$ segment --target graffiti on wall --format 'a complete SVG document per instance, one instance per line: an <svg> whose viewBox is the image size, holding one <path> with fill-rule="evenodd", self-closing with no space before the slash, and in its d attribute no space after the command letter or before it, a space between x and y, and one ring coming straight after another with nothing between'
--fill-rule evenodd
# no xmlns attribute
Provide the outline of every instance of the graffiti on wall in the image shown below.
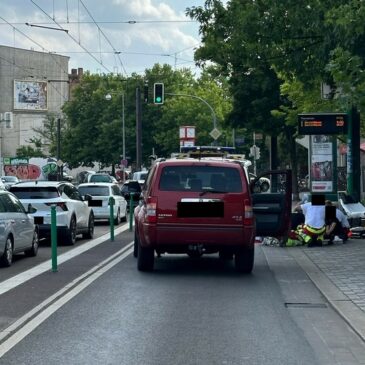
<svg viewBox="0 0 365 365"><path fill-rule="evenodd" d="M4 169L5 175L11 176L15 176L21 180L48 180L49 175L57 172L57 167L56 163L47 159L35 158L31 158L28 164L5 164Z"/></svg>

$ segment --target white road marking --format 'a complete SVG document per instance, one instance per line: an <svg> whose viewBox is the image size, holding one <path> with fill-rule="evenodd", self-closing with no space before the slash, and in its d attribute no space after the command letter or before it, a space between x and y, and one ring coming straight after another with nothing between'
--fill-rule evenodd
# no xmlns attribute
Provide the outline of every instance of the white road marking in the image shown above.
<svg viewBox="0 0 365 365"><path fill-rule="evenodd" d="M1 284L0 291L0 295L14 288L39 275L47 271L50 271L52 267L51 259L30 269L12 277L0 283ZM110 233L103 235L69 251L56 257L59 265L90 249L104 242L110 238ZM126 224L120 227L119 227L114 230L114 234L116 235L129 229L129 225Z"/></svg>
<svg viewBox="0 0 365 365"><path fill-rule="evenodd" d="M133 241L110 257L94 267L87 272L76 279L40 304L22 317L13 324L0 333L0 341L10 335L0 346L0 358L34 330L55 312L96 280L102 275L123 260L133 252L133 248L131 248Z"/></svg>

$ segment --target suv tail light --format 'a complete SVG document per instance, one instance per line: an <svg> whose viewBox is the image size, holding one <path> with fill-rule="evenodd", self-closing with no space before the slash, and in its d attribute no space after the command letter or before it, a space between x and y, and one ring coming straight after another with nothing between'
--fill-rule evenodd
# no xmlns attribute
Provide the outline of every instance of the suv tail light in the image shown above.
<svg viewBox="0 0 365 365"><path fill-rule="evenodd" d="M253 210L252 205L251 205L249 200L247 199L245 199L244 202L244 217L243 221L244 225L252 225L253 223Z"/></svg>
<svg viewBox="0 0 365 365"><path fill-rule="evenodd" d="M147 199L146 210L146 219L148 223L156 223L157 221L157 197L150 197Z"/></svg>
<svg viewBox="0 0 365 365"><path fill-rule="evenodd" d="M50 206L56 206L56 208L58 207L62 209L63 211L67 211L68 210L67 206L65 202L58 202L56 203L45 203L45 205Z"/></svg>

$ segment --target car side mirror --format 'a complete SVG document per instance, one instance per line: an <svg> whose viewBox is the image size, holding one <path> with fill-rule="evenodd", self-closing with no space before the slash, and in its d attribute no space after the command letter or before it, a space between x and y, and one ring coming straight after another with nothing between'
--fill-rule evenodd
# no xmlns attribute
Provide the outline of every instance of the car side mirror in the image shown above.
<svg viewBox="0 0 365 365"><path fill-rule="evenodd" d="M32 214L38 211L37 210L35 207L33 207L29 202L28 206L27 211L28 214Z"/></svg>

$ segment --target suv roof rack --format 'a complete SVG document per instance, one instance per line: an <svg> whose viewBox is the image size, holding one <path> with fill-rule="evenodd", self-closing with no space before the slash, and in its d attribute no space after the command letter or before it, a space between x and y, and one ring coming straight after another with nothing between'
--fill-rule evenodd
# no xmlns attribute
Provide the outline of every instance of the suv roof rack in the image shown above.
<svg viewBox="0 0 365 365"><path fill-rule="evenodd" d="M198 159L210 157L217 158L237 160L245 160L245 154L235 154L235 147L210 146L182 146L179 153L172 153L170 157L179 159L188 158L198 158Z"/></svg>

